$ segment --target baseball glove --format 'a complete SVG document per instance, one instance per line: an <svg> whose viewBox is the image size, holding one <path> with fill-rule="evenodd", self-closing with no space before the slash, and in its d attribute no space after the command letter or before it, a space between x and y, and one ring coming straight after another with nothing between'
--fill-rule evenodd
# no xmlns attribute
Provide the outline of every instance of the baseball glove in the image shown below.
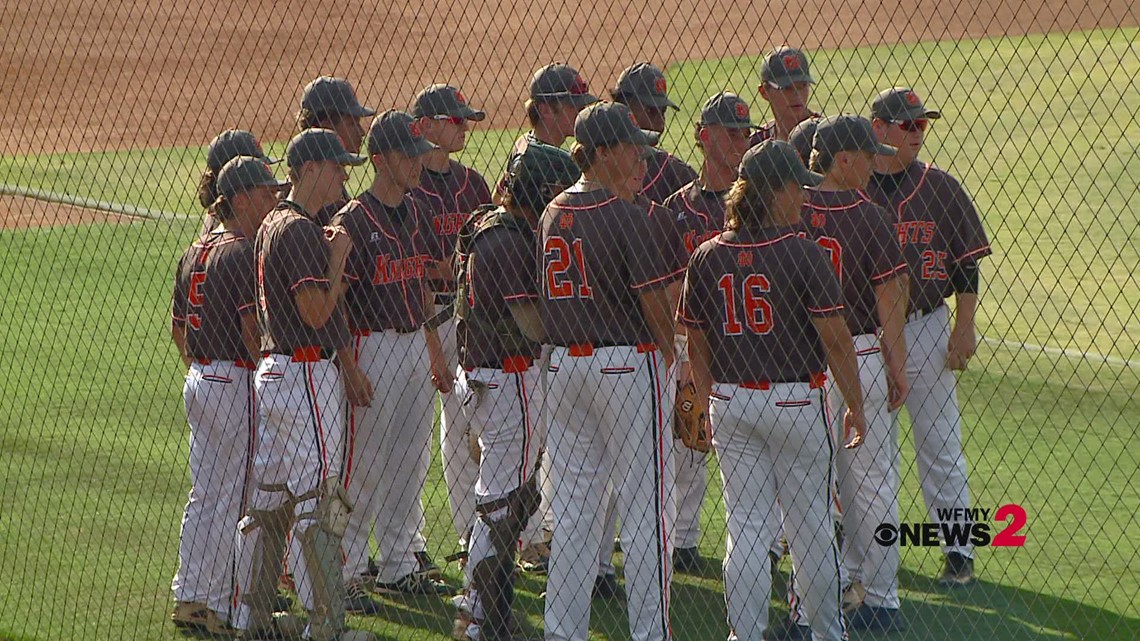
<svg viewBox="0 0 1140 641"><path fill-rule="evenodd" d="M674 438L681 440L684 445L690 449L704 453L709 451L711 438L708 428L708 422L706 413L700 409L695 386L691 383L678 387L673 419Z"/></svg>

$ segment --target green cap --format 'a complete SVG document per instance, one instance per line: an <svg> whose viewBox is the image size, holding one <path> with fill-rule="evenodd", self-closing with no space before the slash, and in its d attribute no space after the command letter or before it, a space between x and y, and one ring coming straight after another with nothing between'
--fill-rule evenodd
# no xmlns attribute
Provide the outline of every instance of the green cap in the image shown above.
<svg viewBox="0 0 1140 641"><path fill-rule="evenodd" d="M832 155L845 151L863 151L885 156L894 156L897 152L897 148L879 143L874 133L870 120L856 114L842 114L821 119L817 126L812 145L815 150Z"/></svg>
<svg viewBox="0 0 1140 641"><path fill-rule="evenodd" d="M326 76L321 76L310 82L304 89L301 101L301 107L315 114L343 114L359 118L375 115L375 110L361 105L354 90L347 80Z"/></svg>
<svg viewBox="0 0 1140 641"><path fill-rule="evenodd" d="M698 124L702 126L717 125L732 129L749 129L755 127L750 119L750 109L748 103L735 94L727 92L723 92L710 97L703 106Z"/></svg>
<svg viewBox="0 0 1140 641"><path fill-rule="evenodd" d="M421 156L437 148L437 146L427 141L414 117L408 113L393 109L380 114L372 121L367 138L367 147L369 154L379 154L393 151L397 151L409 157Z"/></svg>
<svg viewBox="0 0 1140 641"><path fill-rule="evenodd" d="M665 75L660 69L648 62L640 62L622 71L611 93L613 100L627 104L635 102L652 107L680 109L679 107L667 97L667 81Z"/></svg>
<svg viewBox="0 0 1140 641"><path fill-rule="evenodd" d="M813 148L813 142L818 125L821 120L819 117L810 117L795 126L788 134L788 141L795 149L801 158L805 165L809 164L810 155Z"/></svg>
<svg viewBox="0 0 1140 641"><path fill-rule="evenodd" d="M787 88L796 83L816 83L811 75L808 60L803 51L784 45L769 54L762 62L760 72L761 82L783 89Z"/></svg>
<svg viewBox="0 0 1140 641"><path fill-rule="evenodd" d="M237 156L226 163L220 171L217 181L217 192L227 198L231 198L237 194L255 187L270 187L276 189L287 187L290 183L278 181L273 174L268 165L262 158L251 156Z"/></svg>
<svg viewBox="0 0 1140 641"><path fill-rule="evenodd" d="M244 130L231 129L223 132L217 136L210 142L207 153L206 161L208 169L217 172L231 159L240 156L251 156L260 158L271 165L281 161L277 159L273 159L265 155L252 133Z"/></svg>
<svg viewBox="0 0 1140 641"><path fill-rule="evenodd" d="M368 158L348 152L344 147L338 135L330 130L317 128L303 131L292 138L286 149L286 163L289 168L297 168L308 162L316 162L330 160L335 161L343 165L360 165L366 163Z"/></svg>
<svg viewBox="0 0 1140 641"><path fill-rule="evenodd" d="M909 87L896 87L879 93L873 101L871 107L871 114L873 118L889 121L910 121L923 118L932 119L938 119L942 116L939 111L926 109L922 101L916 93Z"/></svg>
<svg viewBox="0 0 1140 641"><path fill-rule="evenodd" d="M559 193L575 183L581 175L581 171L573 161L569 153L557 147L543 144L532 144L523 149L522 153L514 156L508 164L505 185L515 202L535 213L541 213L553 198Z"/></svg>
<svg viewBox="0 0 1140 641"><path fill-rule="evenodd" d="M744 180L758 184L768 184L774 189L781 189L785 184L794 181L804 186L818 186L824 177L807 169L793 147L785 141L769 139L751 148L743 156L739 171L740 177Z"/></svg>
<svg viewBox="0 0 1140 641"><path fill-rule="evenodd" d="M486 119L486 112L471 108L466 98L458 88L443 84L433 84L416 95L411 111L411 115L417 118L423 117L446 116L462 118L478 122Z"/></svg>
<svg viewBox="0 0 1140 641"><path fill-rule="evenodd" d="M641 145L655 145L659 138L659 133L639 128L629 108L625 104L610 102L599 102L580 111L575 119L574 134L576 141L586 147L593 148L620 143L629 143Z"/></svg>
<svg viewBox="0 0 1140 641"><path fill-rule="evenodd" d="M549 102L566 101L580 107L598 102L598 98L590 93L586 82L577 70L563 63L552 63L536 71L532 78L530 86L530 96L534 101Z"/></svg>

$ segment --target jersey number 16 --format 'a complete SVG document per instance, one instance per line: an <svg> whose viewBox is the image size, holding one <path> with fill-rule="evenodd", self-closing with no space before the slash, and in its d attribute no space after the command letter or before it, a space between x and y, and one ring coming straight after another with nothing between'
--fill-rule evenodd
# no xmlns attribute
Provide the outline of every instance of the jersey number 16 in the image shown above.
<svg viewBox="0 0 1140 641"><path fill-rule="evenodd" d="M726 336L737 336L743 334L743 328L745 324L754 335L766 335L773 329L774 321L771 303L762 296L770 291L770 281L764 274L756 273L750 274L743 278L740 287L740 298L743 304L743 326L739 319L737 301L736 274L726 273L718 280L718 286L724 297L724 316L723 331Z"/></svg>
<svg viewBox="0 0 1140 641"><path fill-rule="evenodd" d="M586 271L582 239L576 239L570 244L563 237L554 236L547 239L544 248L544 281L548 300L558 300L576 298L589 299L593 297ZM568 272L572 261L576 264L576 271L582 280L576 284Z"/></svg>

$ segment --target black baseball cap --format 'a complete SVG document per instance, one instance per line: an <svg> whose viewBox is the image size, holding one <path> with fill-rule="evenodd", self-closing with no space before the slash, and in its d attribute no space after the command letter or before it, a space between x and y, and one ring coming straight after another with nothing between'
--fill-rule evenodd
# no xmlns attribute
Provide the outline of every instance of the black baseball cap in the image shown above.
<svg viewBox="0 0 1140 641"><path fill-rule="evenodd" d="M287 187L290 183L278 181L273 174L268 165L262 158L253 156L237 156L226 163L220 171L217 181L217 192L229 199L237 194L254 187L270 187L277 190Z"/></svg>
<svg viewBox="0 0 1140 641"><path fill-rule="evenodd" d="M654 145L658 142L659 133L639 128L628 106L613 102L599 102L580 111L575 120L574 135L577 142L586 147L593 148L620 143L629 143L641 145Z"/></svg>
<svg viewBox="0 0 1140 641"><path fill-rule="evenodd" d="M932 119L938 119L942 116L939 111L927 109L917 94L910 87L896 87L880 92L874 99L871 106L871 114L873 118L890 121L910 121L923 118Z"/></svg>
<svg viewBox="0 0 1140 641"><path fill-rule="evenodd" d="M598 98L590 93L586 82L577 70L564 63L552 63L536 71L532 78L530 86L530 96L534 101L549 102L566 101L580 107L598 102Z"/></svg>
<svg viewBox="0 0 1140 641"><path fill-rule="evenodd" d="M870 120L856 114L842 114L825 118L819 121L813 140L813 149L833 155L843 151L863 151L885 156L893 156L898 153L895 147L879 143L874 133Z"/></svg>
<svg viewBox="0 0 1140 641"><path fill-rule="evenodd" d="M438 116L448 116L462 118L478 122L486 119L486 112L470 107L466 98L458 88L443 84L434 84L429 86L416 95L410 114L416 118Z"/></svg>
<svg viewBox="0 0 1140 641"><path fill-rule="evenodd" d="M813 148L813 142L817 127L822 118L813 116L802 121L793 128L788 135L788 141L795 149L803 161L806 166L809 162L811 152Z"/></svg>
<svg viewBox="0 0 1140 641"><path fill-rule="evenodd" d="M735 94L728 92L721 92L709 98L703 106L698 124L702 126L717 125L732 129L752 129L754 125L750 119L750 109L748 103Z"/></svg>
<svg viewBox="0 0 1140 641"><path fill-rule="evenodd" d="M332 113L343 114L359 118L375 115L375 110L361 105L354 90L347 80L326 76L321 76L310 82L304 89L301 101L301 107L315 114L327 114Z"/></svg>
<svg viewBox="0 0 1140 641"><path fill-rule="evenodd" d="M742 179L759 184L766 183L774 188L780 189L789 182L795 181L804 186L817 186L823 180L823 176L807 169L793 147L787 142L769 139L749 149L743 157L738 173Z"/></svg>
<svg viewBox="0 0 1140 641"><path fill-rule="evenodd" d="M338 135L330 130L317 128L303 131L292 138L286 149L286 163L289 168L297 168L308 162L316 162L330 160L335 161L343 165L351 165L355 166L363 164L368 161L366 157L350 153L344 147Z"/></svg>
<svg viewBox="0 0 1140 641"><path fill-rule="evenodd" d="M783 89L791 86L796 83L816 83L811 75L808 60L803 51L787 46L783 46L768 54L761 64L760 72L761 82Z"/></svg>
<svg viewBox="0 0 1140 641"><path fill-rule="evenodd" d="M252 133L244 130L231 129L223 132L217 136L210 142L207 153L206 161L208 169L217 172L231 159L240 156L251 156L259 158L269 164L279 163L281 159L272 159L264 153Z"/></svg>
<svg viewBox="0 0 1140 641"><path fill-rule="evenodd" d="M667 97L667 81L665 75L660 69L648 62L640 62L622 71L615 86L611 91L613 99L627 104L632 102L636 102L651 107L680 109L679 107Z"/></svg>
<svg viewBox="0 0 1140 641"><path fill-rule="evenodd" d="M372 121L367 137L367 149L370 154L379 154L393 151L397 151L409 157L420 156L438 148L424 137L416 120L411 114L393 109L380 114Z"/></svg>

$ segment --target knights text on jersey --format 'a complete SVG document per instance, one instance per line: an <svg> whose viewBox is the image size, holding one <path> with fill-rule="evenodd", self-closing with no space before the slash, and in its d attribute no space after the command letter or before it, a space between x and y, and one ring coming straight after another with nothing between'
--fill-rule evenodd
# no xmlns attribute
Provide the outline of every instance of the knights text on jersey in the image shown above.
<svg viewBox="0 0 1140 641"><path fill-rule="evenodd" d="M867 192L873 201L886 209L891 216L896 238L910 269L910 293L909 312L928 312L943 304L943 299L954 293L947 270L953 263L978 259L990 255L992 251L978 214L970 198L958 181L944 171L922 161L914 161L902 174L888 175L874 174Z"/></svg>
<svg viewBox="0 0 1140 641"><path fill-rule="evenodd" d="M424 205L407 194L398 207L387 207L367 190L343 208L334 218L333 224L344 226L352 240L353 248L346 263L345 275L349 285L345 300L350 326L355 330L381 331L387 329L410 331L422 325L430 311L425 309L425 269L436 257L430 250L434 240Z"/></svg>
<svg viewBox="0 0 1140 641"><path fill-rule="evenodd" d="M652 224L645 209L601 189L588 192L575 191L571 189L558 195L545 210L540 220L540 307L543 325L550 343L556 345L592 344L596 346L635 345L653 342L652 336L640 307L639 294L644 289L662 288L681 277L682 270L670 268L661 252L667 241L660 237L661 228Z"/></svg>
<svg viewBox="0 0 1140 641"><path fill-rule="evenodd" d="M853 336L875 333L880 325L874 288L906 272L907 266L895 237L889 214L882 208L869 201L863 193L855 190L827 192L808 189L802 217L809 238L816 241L826 252L839 279L844 297L848 326Z"/></svg>
<svg viewBox="0 0 1140 641"><path fill-rule="evenodd" d="M257 265L258 317L262 340L262 351L289 354L298 348L317 347L334 350L349 346L350 338L343 310L339 307L321 328L315 330L302 320L294 296L298 288L313 286L326 290L331 287L327 277L330 249L322 228L299 206L289 201L284 201L267 215L259 229L255 245Z"/></svg>
<svg viewBox="0 0 1140 641"><path fill-rule="evenodd" d="M216 360L248 360L251 356L243 340L242 317L256 312L256 278L254 267L253 243L239 233L219 229L205 234L186 250L178 264L172 303L172 321L175 326L186 328L186 352L192 358Z"/></svg>
<svg viewBox="0 0 1140 641"><path fill-rule="evenodd" d="M703 189L695 179L667 198L664 205L672 213L674 226L681 237L686 249L690 255L705 241L714 237L722 231L724 226L725 210L724 197L728 191L711 191Z"/></svg>
<svg viewBox="0 0 1140 641"><path fill-rule="evenodd" d="M741 232L725 232L698 247L687 269L677 315L680 324L704 331L710 347L712 376L716 382L727 383L806 381L826 368L826 356L812 318L842 315L842 295L830 261L818 245L802 237L798 228L785 227Z"/></svg>
<svg viewBox="0 0 1140 641"><path fill-rule="evenodd" d="M412 193L429 207L431 225L437 247L434 252L445 260L454 253L459 230L477 207L491 202L490 192L484 177L472 169L454 160L450 160L447 172L436 172L425 168L421 173L420 185Z"/></svg>

